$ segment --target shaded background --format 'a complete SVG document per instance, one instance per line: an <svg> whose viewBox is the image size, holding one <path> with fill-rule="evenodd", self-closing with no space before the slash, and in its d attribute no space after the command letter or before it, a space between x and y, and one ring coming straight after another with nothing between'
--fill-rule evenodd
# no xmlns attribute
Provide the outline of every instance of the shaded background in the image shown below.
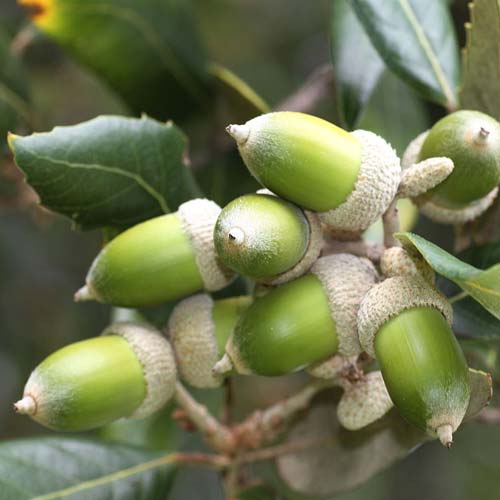
<svg viewBox="0 0 500 500"><path fill-rule="evenodd" d="M11 409L31 370L46 356L63 345L98 334L110 321L111 308L96 304L73 304L72 295L82 284L88 267L101 246L101 234L97 232L80 233L71 231L69 220L48 213L36 206L36 199L6 155L0 168L0 439L45 434L46 430L26 418L16 417ZM210 52L247 82L273 106L294 92L314 69L329 61L328 20L328 1L272 0L198 0L199 21ZM500 498L500 427L470 424L457 434L455 445L451 453L435 443L427 444L402 462L368 482L358 490L335 498L346 499L460 499L480 498L484 500ZM48 130L55 125L72 124L106 113L126 114L126 109L112 93L94 77L71 61L55 45L40 37L27 50L25 56L34 107L38 110L37 125L39 130ZM360 125L384 136L402 153L408 141L442 115L442 110L425 103L390 74L385 74L374 95ZM142 426L115 425L99 432L111 440L126 440L157 447L180 440L188 447L198 446L196 439L177 431L173 423L166 424L168 409ZM205 192L221 204L256 186L235 155L234 167L229 178L223 165L216 163L196 172ZM181 474L170 497L177 499L201 497L218 499L221 494L220 486L212 473L189 470ZM453 236L450 229L421 219L415 229L449 250ZM0 0L0 22L13 31L27 21L12 0ZM283 386L283 382L260 380L255 384L253 404L262 403ZM314 113L337 122L333 86L331 94L319 103ZM458 26L462 26L467 16L465 1L457 1L452 8ZM474 366L497 365L492 350L487 357L478 355ZM197 123L187 125L193 143L192 156L197 154ZM220 394L205 392L199 395L216 409ZM458 36L463 46L464 32L458 27Z"/></svg>

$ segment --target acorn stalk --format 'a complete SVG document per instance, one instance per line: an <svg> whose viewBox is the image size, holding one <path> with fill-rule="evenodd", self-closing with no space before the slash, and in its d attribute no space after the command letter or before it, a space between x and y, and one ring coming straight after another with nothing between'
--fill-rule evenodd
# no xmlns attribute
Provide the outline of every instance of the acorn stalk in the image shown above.
<svg viewBox="0 0 500 500"><path fill-rule="evenodd" d="M226 130L236 140L241 156L252 175L264 186L281 197L309 210L320 212L322 221L336 231L359 232L367 228L385 211L396 194L400 179L400 162L393 149L380 137L370 132L360 131L349 133L326 121L308 114L292 112L276 112L259 116L242 125L230 125Z"/></svg>
<svg viewBox="0 0 500 500"><path fill-rule="evenodd" d="M32 372L25 386L22 399L13 405L18 413L28 415L39 423L56 431L83 431L101 426L123 417L142 418L161 408L172 395L176 377L175 364L170 346L164 337L157 331L145 325L128 323L117 323L106 330L103 336L71 344L57 351L48 357Z"/></svg>
<svg viewBox="0 0 500 500"><path fill-rule="evenodd" d="M319 256L323 241L319 219L312 212L305 212L295 205L268 193L260 193L241 196L228 204L221 212L215 225L214 236L215 247L220 260L225 266L242 275L264 283L275 284L286 282L305 273Z"/></svg>
<svg viewBox="0 0 500 500"><path fill-rule="evenodd" d="M192 200L181 205L178 212L154 218L139 224L118 235L104 247L94 261L86 278L86 285L75 294L75 301L92 300L124 307L147 307L184 297L202 289L217 290L224 287L231 281L233 274L220 265L216 257L212 239L213 227L221 209L216 204L207 200Z"/></svg>

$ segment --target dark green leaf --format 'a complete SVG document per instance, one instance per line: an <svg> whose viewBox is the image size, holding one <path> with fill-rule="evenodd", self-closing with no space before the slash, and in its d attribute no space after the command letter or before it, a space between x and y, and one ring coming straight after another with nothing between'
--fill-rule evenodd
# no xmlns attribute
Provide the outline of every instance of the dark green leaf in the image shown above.
<svg viewBox="0 0 500 500"><path fill-rule="evenodd" d="M301 451L284 455L277 459L276 464L281 478L286 488L297 494L306 495L308 499L314 496L331 496L356 487L396 461L403 458L420 444L430 439L425 433L407 423L393 410L384 418L359 431L347 431L339 426L336 415L336 406L330 394L330 398L323 398L309 411L305 417L293 426L287 438L287 443L304 443L310 446Z"/></svg>
<svg viewBox="0 0 500 500"><path fill-rule="evenodd" d="M76 500L108 500L113 497L122 500L157 500L166 496L176 470L172 464L172 456L161 455L126 446L103 444L93 441L79 439L51 437L35 439L8 441L0 444L0 479L2 500L20 500L29 499L46 500L70 497Z"/></svg>
<svg viewBox="0 0 500 500"><path fill-rule="evenodd" d="M9 142L17 163L26 175L27 181L37 192L43 205L54 211L70 217L80 228L87 229L108 226L126 227L159 214L175 211L179 204L197 195L197 189L190 171L183 163L187 141L181 131L171 123L164 124L144 116L140 119L106 116L102 116L75 126L58 127L47 133L38 133L27 137L11 136Z"/></svg>
<svg viewBox="0 0 500 500"><path fill-rule="evenodd" d="M413 233L397 233L396 237L408 251L420 254L436 272L454 282L498 319L500 319L500 264L495 265L484 271L464 262L445 251L436 245Z"/></svg>
<svg viewBox="0 0 500 500"><path fill-rule="evenodd" d="M10 38L2 29L0 32L0 148L4 148L6 133L15 129L17 123L20 119L27 123L31 122L31 113L28 104L28 92L24 72L20 61L14 56L10 50Z"/></svg>
<svg viewBox="0 0 500 500"><path fill-rule="evenodd" d="M283 497L277 496L276 492L267 486L259 485L247 489L243 491L238 494L238 500L278 500Z"/></svg>
<svg viewBox="0 0 500 500"><path fill-rule="evenodd" d="M406 86L403 82L387 70L382 76L366 107L365 111L358 126L363 129L373 131L388 141L396 150L399 155L403 154L410 141L419 134L430 127L430 121L427 111L423 105L422 101L414 91Z"/></svg>
<svg viewBox="0 0 500 500"><path fill-rule="evenodd" d="M376 49L389 68L417 90L425 97L451 108L456 107L455 89L459 79L459 70L458 47L451 17L446 3L441 0L387 0L383 2L376 0L351 0L354 9Z"/></svg>
<svg viewBox="0 0 500 500"><path fill-rule="evenodd" d="M500 96L498 92L498 82L500 78L500 5L498 0L476 0L469 5L471 14L471 22L466 24L466 46L463 52L463 80L460 95L461 106L466 109L474 109L485 112L500 120Z"/></svg>
<svg viewBox="0 0 500 500"><path fill-rule="evenodd" d="M52 37L77 60L98 74L119 94L135 113L145 112L159 119L179 119L191 112L206 108L209 95L207 65L205 51L196 28L192 3L187 0L90 0L83 2L79 0L24 0L34 13L33 20L42 31Z"/></svg>
<svg viewBox="0 0 500 500"><path fill-rule="evenodd" d="M368 101L375 88L384 69L384 64L368 38L347 0L332 0L331 5L331 54L335 75L335 86L337 94L337 103L343 124L347 129L354 129Z"/></svg>

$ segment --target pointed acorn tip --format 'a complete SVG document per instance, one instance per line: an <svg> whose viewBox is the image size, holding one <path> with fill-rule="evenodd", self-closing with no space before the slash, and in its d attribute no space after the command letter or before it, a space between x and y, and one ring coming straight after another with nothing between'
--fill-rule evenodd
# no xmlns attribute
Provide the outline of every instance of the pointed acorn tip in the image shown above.
<svg viewBox="0 0 500 500"><path fill-rule="evenodd" d="M34 415L36 411L36 402L32 396L27 395L13 405L14 411L19 414L28 415Z"/></svg>
<svg viewBox="0 0 500 500"><path fill-rule="evenodd" d="M92 300L95 298L91 291L87 285L85 285L77 291L74 295L74 301L77 302L82 302Z"/></svg>
<svg viewBox="0 0 500 500"><path fill-rule="evenodd" d="M244 145L247 141L249 137L250 133L250 128L246 125L229 125L226 129L226 131L237 143L240 146Z"/></svg>
<svg viewBox="0 0 500 500"><path fill-rule="evenodd" d="M445 447L449 449L452 447L453 443L453 430L452 426L448 424L444 424L437 428L436 432L438 437L440 441Z"/></svg>
<svg viewBox="0 0 500 500"><path fill-rule="evenodd" d="M227 354L227 353L213 366L212 371L214 375L223 375L230 372L233 368L233 364L230 358Z"/></svg>

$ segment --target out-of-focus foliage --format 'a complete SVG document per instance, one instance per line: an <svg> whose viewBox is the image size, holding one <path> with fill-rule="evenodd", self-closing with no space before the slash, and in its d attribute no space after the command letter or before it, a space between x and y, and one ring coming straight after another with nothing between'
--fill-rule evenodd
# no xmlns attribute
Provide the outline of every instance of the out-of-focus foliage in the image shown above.
<svg viewBox="0 0 500 500"><path fill-rule="evenodd" d="M471 16L471 22L466 24L467 43L463 55L463 80L459 96L461 105L465 109L476 109L489 114L497 119L500 119L500 100L497 83L500 79L500 4L498 0L475 0L469 4Z"/></svg>

